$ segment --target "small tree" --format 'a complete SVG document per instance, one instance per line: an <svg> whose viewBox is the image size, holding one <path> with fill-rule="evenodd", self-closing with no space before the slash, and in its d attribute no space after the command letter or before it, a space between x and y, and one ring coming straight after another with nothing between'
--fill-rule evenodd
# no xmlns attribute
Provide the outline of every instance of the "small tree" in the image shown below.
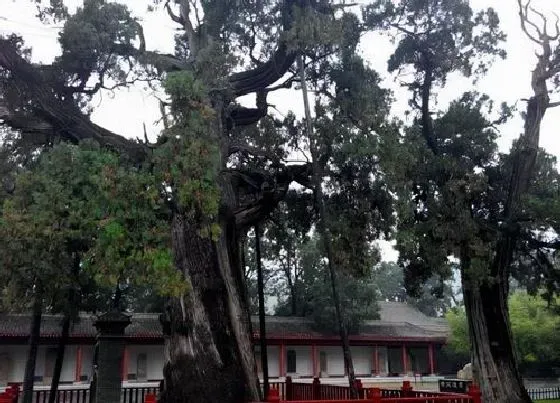
<svg viewBox="0 0 560 403"><path fill-rule="evenodd" d="M116 155L103 151L91 144L76 146L61 144L39 156L34 164L16 175L14 191L4 202L0 226L2 238L0 267L4 283L8 285L11 298L21 298L26 295L32 295L34 300L31 346L25 379L24 398L27 402L31 397L34 372L34 360L42 312L46 306L51 313L63 312L62 334L56 362L51 395L55 397L71 321L76 320L79 309L92 309L88 292L96 292L99 287L119 288L121 284L152 284L161 293L170 295L184 287L184 282L172 268L168 242L168 227L151 189L146 186L141 174L137 170L120 167Z"/></svg>

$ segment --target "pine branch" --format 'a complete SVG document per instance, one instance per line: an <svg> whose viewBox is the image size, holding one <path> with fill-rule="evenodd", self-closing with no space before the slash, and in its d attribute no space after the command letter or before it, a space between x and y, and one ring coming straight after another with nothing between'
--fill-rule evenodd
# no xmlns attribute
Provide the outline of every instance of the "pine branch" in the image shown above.
<svg viewBox="0 0 560 403"><path fill-rule="evenodd" d="M22 98L21 102L26 104L31 103L32 118L35 122L31 127L26 123L24 118L31 119L26 114L16 113L6 105L2 108L4 122L16 129L20 129L35 132L39 127L41 132L59 137L71 142L76 142L89 138L96 140L102 145L128 155L133 161L138 162L144 160L147 155L148 149L145 145L123 137L95 124L79 110L72 100L66 101L62 100L58 97L60 84L46 81L38 68L33 66L19 54L10 42L4 39L0 39L0 68L10 72L10 84L15 87Z"/></svg>

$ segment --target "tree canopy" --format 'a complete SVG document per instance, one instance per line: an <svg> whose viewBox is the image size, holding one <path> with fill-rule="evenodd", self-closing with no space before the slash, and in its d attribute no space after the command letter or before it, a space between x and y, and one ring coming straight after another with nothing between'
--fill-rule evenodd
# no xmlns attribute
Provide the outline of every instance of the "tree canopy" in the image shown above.
<svg viewBox="0 0 560 403"><path fill-rule="evenodd" d="M372 295L373 282L382 280L376 268L380 259L375 240L396 238L406 291L417 300L428 294L441 297L454 268L460 269L475 362L486 398L498 402L528 402L516 367L507 311L510 273L533 291L544 287L549 300L557 290L558 176L554 160L539 149L539 128L546 110L554 106L559 74L558 36L549 33L546 17L519 0L521 28L540 49L532 79L533 94L526 103L524 132L507 155L497 150L498 126L511 116L512 109L474 91L456 95L452 104L436 107L434 98L453 72L477 80L497 57L505 57L502 45L506 38L494 9L474 11L467 0L375 0L358 8L343 1L150 1L145 4L166 11L177 30L173 55L147 50L142 23L120 2L88 0L71 13L63 0L37 3L42 21L62 21L61 52L50 65L34 64L22 38L15 35L0 37L0 120L17 135L0 152L0 169L3 176L1 234L26 243L7 242L1 268L16 267L10 280L25 283L28 290L38 281L61 280L56 263L70 260L69 242L80 256L79 272L88 273L96 283L110 286L152 283L172 296L166 302L161 320L166 338L165 384L162 399L165 403L255 401L260 395L254 367L245 271L252 258L246 235L253 225L264 224L269 283L282 276L286 289L277 292L292 313L305 312L328 328L332 305L325 288L325 264L332 278L338 278L349 326L355 330L363 318L376 316ZM166 94L160 103L164 128L155 141L127 139L96 124L90 118L92 97L109 89L125 88L137 82L161 87ZM362 34L379 30L394 37L396 45L386 67L410 92L412 124L391 117L392 93L381 85L381 75L365 63L358 48ZM306 98L306 116L269 114L269 93L299 85ZM250 107L240 102L244 95L255 101Z"/></svg>
<svg viewBox="0 0 560 403"><path fill-rule="evenodd" d="M522 291L512 293L509 299L509 311L513 337L518 357L522 366L527 364L536 363L543 365L553 362L560 362L560 356L557 349L560 344L560 318L554 308L547 303L541 296L532 296ZM454 352L469 356L470 352L470 345L465 310L461 306L447 313L446 317L451 329L451 334L449 346Z"/></svg>
<svg viewBox="0 0 560 403"><path fill-rule="evenodd" d="M61 143L44 152L25 168L13 173L15 177L15 190L4 199L0 224L2 258L0 267L5 291L10 292L9 298L12 303L23 300L38 287L42 289L52 311L69 309L98 310L105 304L97 298L102 288L122 291L130 284L151 285L163 295L174 295L187 286L174 269L171 261L168 226L165 207L158 204L158 198L146 183L147 178L135 169L120 165L117 155L101 150L97 145L86 143L76 146ZM70 289L83 297L83 304L64 297Z"/></svg>

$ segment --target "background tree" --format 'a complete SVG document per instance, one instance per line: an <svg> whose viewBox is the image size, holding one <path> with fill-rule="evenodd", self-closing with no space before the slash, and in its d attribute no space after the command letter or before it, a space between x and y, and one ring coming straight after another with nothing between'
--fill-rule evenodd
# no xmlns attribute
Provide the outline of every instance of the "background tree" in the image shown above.
<svg viewBox="0 0 560 403"><path fill-rule="evenodd" d="M445 280L437 275L430 278L424 283L420 285L421 289L418 291L416 296L407 295L403 268L396 263L392 262L382 262L374 268L372 281L376 288L378 299L382 301L394 301L405 302L414 306L426 315L434 317L443 315L452 307L457 305L457 301L452 284L452 280Z"/></svg>
<svg viewBox="0 0 560 403"><path fill-rule="evenodd" d="M330 290L329 275L320 251L321 245L317 237L313 237L305 245L304 249L300 252L302 256L302 274L298 291L301 298L298 303L296 314L292 315L291 309L292 305L288 295L287 299L279 301L275 313L281 316L301 316L313 319L317 330L336 334L338 327ZM342 272L337 275L341 307L346 327L350 333L358 333L363 320L372 320L378 318L378 309L376 295L376 284L369 278L357 278Z"/></svg>
<svg viewBox="0 0 560 403"><path fill-rule="evenodd" d="M518 291L510 294L508 306L515 349L522 370L533 370L535 366L539 366L551 375L549 366L560 361L557 351L560 340L558 336L558 329L560 325L560 318L554 310L554 306L550 306L540 295L532 296L523 291ZM470 342L466 314L463 306L449 312L446 316L451 329L451 335L449 345L450 349L456 353L468 357L470 353Z"/></svg>
<svg viewBox="0 0 560 403"><path fill-rule="evenodd" d="M62 332L53 377L51 396L55 396L71 324L76 321L80 310L92 311L101 306L92 306L101 295L107 295L103 288L114 290L122 283L152 284L161 293L170 295L181 289L183 283L172 268L169 251L167 221L161 219L160 209L153 202L153 194L138 178L138 173L119 166L117 157L88 144L77 146L61 144L38 156L35 162L15 175L15 185L12 193L5 199L0 224L0 232L4 241L2 245L1 274L12 299L20 299L30 295L34 301L33 336L38 334L42 312L63 313ZM36 346L31 343L24 392L25 399L30 399L33 385ZM37 343L36 336L30 340Z"/></svg>

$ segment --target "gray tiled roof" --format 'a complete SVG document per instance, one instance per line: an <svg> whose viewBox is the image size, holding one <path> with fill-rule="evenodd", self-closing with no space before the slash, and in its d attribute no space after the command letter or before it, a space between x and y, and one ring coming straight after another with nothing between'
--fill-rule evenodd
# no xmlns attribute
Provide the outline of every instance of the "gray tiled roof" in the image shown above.
<svg viewBox="0 0 560 403"><path fill-rule="evenodd" d="M448 327L444 319L430 318L404 303L392 302L381 302L380 307L380 320L367 321L361 326L359 335L351 335L350 339L356 341L419 340L445 340L448 333ZM314 330L313 323L310 319L298 317L284 317L268 316L266 322L268 339L309 340L313 339L338 340L337 336L323 334ZM153 339L161 339L162 335L158 314L150 314L134 313L131 318L131 323L126 329L125 334L130 338ZM0 314L0 340L13 337L28 337L31 321L31 315L24 315ZM71 337L80 338L95 338L96 330L93 325L95 318L91 315L83 314L78 322L74 324L71 330ZM43 315L41 334L42 338L55 338L60 335L61 317L53 315ZM254 331L258 329L258 317L252 317ZM258 338L258 331L253 334Z"/></svg>
<svg viewBox="0 0 560 403"><path fill-rule="evenodd" d="M361 325L358 334L350 335L350 340L359 341L422 340L446 340L449 330L445 319L427 317L412 307L404 303L396 302L382 302L380 306L380 320L367 321ZM338 340L338 335L325 335L315 330L313 321L307 318L297 317L281 317L269 316L266 321L267 339L327 339ZM258 329L258 318L252 318L255 325L254 330ZM258 330L255 334L258 338Z"/></svg>
<svg viewBox="0 0 560 403"><path fill-rule="evenodd" d="M428 317L414 307L402 302L379 302L380 314L380 321L384 322L399 323L403 322L422 327L423 328L435 332L439 332L448 333L449 330L447 322L444 318L438 318Z"/></svg>
<svg viewBox="0 0 560 403"><path fill-rule="evenodd" d="M131 324L125 329L125 335L129 337L154 338L162 338L162 333L158 314L134 314L131 319ZM31 315L0 314L0 338L4 337L26 337L30 334L31 319ZM94 326L95 318L93 315L82 314L77 322L72 325L71 330L71 337L80 338L94 338L96 335L96 330ZM46 338L55 338L60 336L62 316L56 315L43 315L41 325L41 337Z"/></svg>

